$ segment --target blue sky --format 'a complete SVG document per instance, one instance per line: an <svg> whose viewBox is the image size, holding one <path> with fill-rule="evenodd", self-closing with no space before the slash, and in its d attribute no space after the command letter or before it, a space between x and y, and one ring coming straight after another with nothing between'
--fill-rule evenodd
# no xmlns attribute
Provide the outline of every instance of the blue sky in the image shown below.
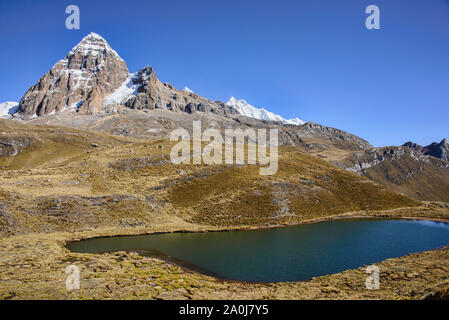
<svg viewBox="0 0 449 320"><path fill-rule="evenodd" d="M0 101L18 101L29 87L34 84L83 37L92 31L101 34L127 63L131 72L147 65L154 67L161 81L170 83L179 88L186 86L207 98L226 101L232 96L245 99L253 105L266 108L287 118L296 117L338 128L363 137L376 146L402 144L410 139L423 145L449 136L449 0L347 0L241 1L225 0L156 1L152 0L102 1L14 1L0 0L0 71ZM65 7L70 4L78 5L81 12L81 30L67 30L65 26ZM381 30L367 30L365 26L365 9L370 3L380 7Z"/></svg>

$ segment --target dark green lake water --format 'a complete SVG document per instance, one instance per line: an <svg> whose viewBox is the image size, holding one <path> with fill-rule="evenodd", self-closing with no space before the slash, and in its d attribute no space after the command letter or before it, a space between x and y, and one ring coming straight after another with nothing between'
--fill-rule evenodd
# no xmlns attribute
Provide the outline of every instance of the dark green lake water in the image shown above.
<svg viewBox="0 0 449 320"><path fill-rule="evenodd" d="M222 278L254 282L272 282L305 280L318 276L335 273L381 261L388 258L404 256L411 253L429 250L449 244L449 226L443 223L421 220L414 221L402 220L359 220L340 220L288 227L249 231L236 231L201 233L180 233L100 238L71 243L67 246L72 252L95 253L143 248L151 248L209 271Z"/></svg>

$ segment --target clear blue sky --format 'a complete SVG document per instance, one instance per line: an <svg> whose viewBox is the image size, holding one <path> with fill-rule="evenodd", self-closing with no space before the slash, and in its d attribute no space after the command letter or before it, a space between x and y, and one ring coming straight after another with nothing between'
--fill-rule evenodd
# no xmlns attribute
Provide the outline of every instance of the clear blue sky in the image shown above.
<svg viewBox="0 0 449 320"><path fill-rule="evenodd" d="M153 66L162 82L169 82L178 88L189 87L197 93L209 98L225 101L232 95L246 100L253 105L266 108L285 117L296 117L345 130L363 137L376 146L401 144L410 139L423 145L449 136L449 0L316 0L268 1L256 0L120 1L14 1L0 0L0 71L0 101L17 100L83 37L92 31L101 34L127 63L131 72L147 65ZM79 5L81 12L81 30L67 30L65 26L65 7L70 4ZM365 8L372 3L379 6L381 14L381 30L367 30L365 26Z"/></svg>

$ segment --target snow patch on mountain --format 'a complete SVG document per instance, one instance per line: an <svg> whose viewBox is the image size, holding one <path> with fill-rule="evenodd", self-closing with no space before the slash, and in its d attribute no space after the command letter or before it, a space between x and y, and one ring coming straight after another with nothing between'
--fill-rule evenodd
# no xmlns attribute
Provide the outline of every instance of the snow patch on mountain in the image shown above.
<svg viewBox="0 0 449 320"><path fill-rule="evenodd" d="M190 93L194 93L191 89L186 86L187 87L184 87L183 91L186 92Z"/></svg>
<svg viewBox="0 0 449 320"><path fill-rule="evenodd" d="M231 106L235 108L241 115L261 120L274 121L278 121L286 124L298 125L302 125L306 122L298 118L286 119L279 115L273 113L263 108L257 108L253 106L248 103L243 99L238 100L233 97L232 96L226 104L227 106Z"/></svg>
<svg viewBox="0 0 449 320"><path fill-rule="evenodd" d="M133 96L137 95L137 90L142 84L135 84L133 80L137 73L134 73L129 75L122 85L118 88L110 95L104 98L103 102L103 106L111 105L116 104L120 104L124 103L128 100Z"/></svg>
<svg viewBox="0 0 449 320"><path fill-rule="evenodd" d="M12 115L18 111L18 107L19 103L17 102L13 102L10 101L6 102L0 103L0 118L8 118Z"/></svg>

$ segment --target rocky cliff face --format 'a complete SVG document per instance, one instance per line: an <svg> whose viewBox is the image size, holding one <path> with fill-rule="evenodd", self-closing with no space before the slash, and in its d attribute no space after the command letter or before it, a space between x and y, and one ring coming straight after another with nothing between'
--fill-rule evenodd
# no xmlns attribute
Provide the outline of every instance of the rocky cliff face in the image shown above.
<svg viewBox="0 0 449 320"><path fill-rule="evenodd" d="M102 102L105 96L111 93L121 85L127 77L129 72L125 62L120 57L108 44L102 37L94 33L90 33L61 60L33 86L29 89L19 103L19 113L23 116L40 116L60 111L66 108L75 108L79 113L92 114L101 112Z"/></svg>
<svg viewBox="0 0 449 320"><path fill-rule="evenodd" d="M427 146L422 146L412 142L408 142L403 145L404 146L424 154L425 155L430 155L444 160L449 161L449 143L447 139L445 138L439 143L435 142Z"/></svg>

